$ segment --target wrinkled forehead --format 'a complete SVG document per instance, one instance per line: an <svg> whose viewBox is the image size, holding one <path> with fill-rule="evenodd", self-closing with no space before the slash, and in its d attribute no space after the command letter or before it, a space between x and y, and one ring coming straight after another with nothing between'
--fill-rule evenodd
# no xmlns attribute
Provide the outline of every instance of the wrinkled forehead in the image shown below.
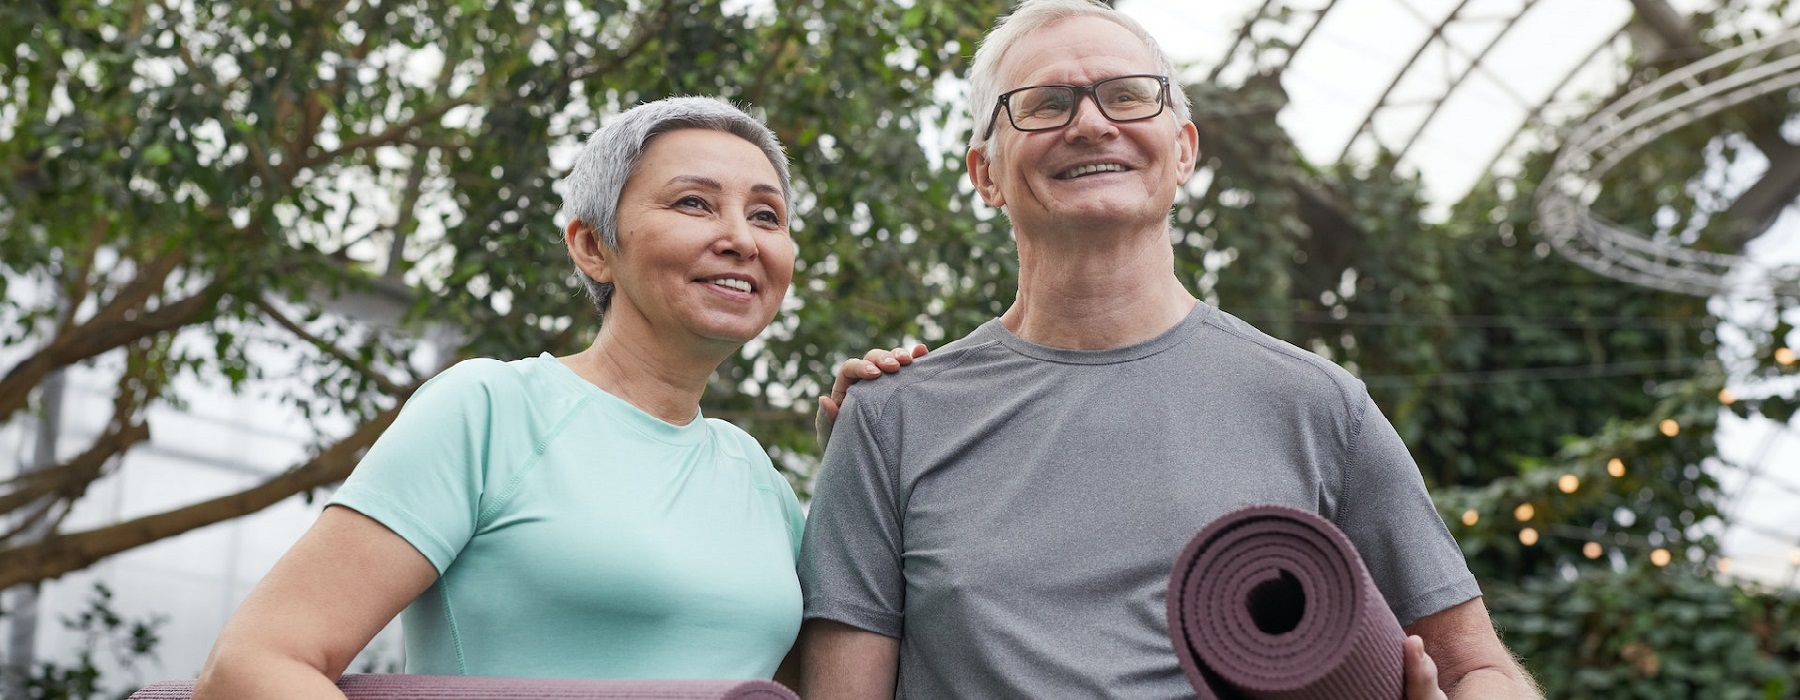
<svg viewBox="0 0 1800 700"><path fill-rule="evenodd" d="M1054 84L1084 85L1125 74L1160 74L1160 68L1151 49L1128 27L1105 17L1084 15L1059 20L1029 31L1003 55L997 66L998 83L1002 92L1033 85Z"/></svg>

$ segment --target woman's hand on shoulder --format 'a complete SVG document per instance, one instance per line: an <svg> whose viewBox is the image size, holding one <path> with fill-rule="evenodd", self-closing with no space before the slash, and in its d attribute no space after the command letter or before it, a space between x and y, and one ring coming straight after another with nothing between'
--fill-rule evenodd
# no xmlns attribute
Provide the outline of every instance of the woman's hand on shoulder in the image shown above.
<svg viewBox="0 0 1800 700"><path fill-rule="evenodd" d="M895 373L918 358L926 356L930 349L920 342L910 348L872 349L861 358L846 359L838 369L830 393L819 398L819 409L814 421L821 452L828 441L831 430L850 386L860 381L878 378L884 373Z"/></svg>

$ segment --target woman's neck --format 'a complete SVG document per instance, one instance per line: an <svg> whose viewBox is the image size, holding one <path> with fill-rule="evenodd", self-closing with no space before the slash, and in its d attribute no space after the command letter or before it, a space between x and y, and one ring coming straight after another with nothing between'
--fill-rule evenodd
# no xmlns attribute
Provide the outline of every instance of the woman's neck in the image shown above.
<svg viewBox="0 0 1800 700"><path fill-rule="evenodd" d="M632 333L626 328L606 323L588 349L559 359L579 376L649 414L674 425L687 425L696 416L707 381L724 357L682 351L666 347L648 333Z"/></svg>

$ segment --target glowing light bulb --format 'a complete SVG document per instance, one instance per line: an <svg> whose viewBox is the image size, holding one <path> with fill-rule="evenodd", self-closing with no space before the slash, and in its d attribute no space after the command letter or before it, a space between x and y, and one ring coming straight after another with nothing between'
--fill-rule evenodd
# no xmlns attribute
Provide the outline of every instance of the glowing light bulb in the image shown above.
<svg viewBox="0 0 1800 700"><path fill-rule="evenodd" d="M1572 474L1566 474L1559 478L1557 483L1559 490L1566 494L1573 494L1579 487L1579 478Z"/></svg>
<svg viewBox="0 0 1800 700"><path fill-rule="evenodd" d="M1655 566L1660 567L1666 566L1671 561L1671 556L1668 550L1663 548L1657 548L1651 552L1651 561Z"/></svg>
<svg viewBox="0 0 1800 700"><path fill-rule="evenodd" d="M1538 532L1533 528L1527 527L1520 531L1519 538L1522 543L1527 546L1532 546L1536 544L1539 538Z"/></svg>
<svg viewBox="0 0 1800 700"><path fill-rule="evenodd" d="M1674 437L1678 435L1680 431L1680 425L1673 419L1664 419L1659 424L1659 430L1665 437Z"/></svg>
<svg viewBox="0 0 1800 700"><path fill-rule="evenodd" d="M1735 394L1728 389L1721 389L1718 395L1719 402L1724 405L1733 405L1736 401Z"/></svg>
<svg viewBox="0 0 1800 700"><path fill-rule="evenodd" d="M1607 464L1607 473L1613 477L1619 478L1624 476L1626 470L1625 465L1620 458L1615 457L1609 460Z"/></svg>
<svg viewBox="0 0 1800 700"><path fill-rule="evenodd" d="M1590 541L1585 544L1582 549L1583 555L1590 559L1595 559L1599 557L1603 554L1603 548L1599 543Z"/></svg>
<svg viewBox="0 0 1800 700"><path fill-rule="evenodd" d="M1479 520L1479 514L1474 509L1469 509L1464 512L1461 517L1461 522L1466 526L1474 526Z"/></svg>
<svg viewBox="0 0 1800 700"><path fill-rule="evenodd" d="M1774 359L1779 363L1785 366L1792 365L1796 362L1796 354L1792 349L1785 347L1777 349L1774 354Z"/></svg>
<svg viewBox="0 0 1800 700"><path fill-rule="evenodd" d="M1529 503L1522 503L1514 511L1515 518L1521 522L1531 520L1535 514L1535 510L1533 505Z"/></svg>
<svg viewBox="0 0 1800 700"><path fill-rule="evenodd" d="M1721 557L1717 563L1717 570L1721 573L1727 574L1731 572L1733 564L1732 560L1728 557Z"/></svg>

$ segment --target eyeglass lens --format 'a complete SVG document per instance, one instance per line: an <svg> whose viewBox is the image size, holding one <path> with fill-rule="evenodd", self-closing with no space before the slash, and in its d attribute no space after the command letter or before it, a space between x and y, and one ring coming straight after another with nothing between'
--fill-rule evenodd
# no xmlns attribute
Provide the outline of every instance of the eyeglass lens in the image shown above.
<svg viewBox="0 0 1800 700"><path fill-rule="evenodd" d="M1029 87L1012 93L1006 105L1013 127L1022 131L1053 129L1069 124L1077 107L1077 102L1083 94L1092 93L1103 115L1113 121L1131 121L1157 116L1163 107L1161 83L1155 76L1126 76L1100 82L1088 87L1050 86Z"/></svg>

